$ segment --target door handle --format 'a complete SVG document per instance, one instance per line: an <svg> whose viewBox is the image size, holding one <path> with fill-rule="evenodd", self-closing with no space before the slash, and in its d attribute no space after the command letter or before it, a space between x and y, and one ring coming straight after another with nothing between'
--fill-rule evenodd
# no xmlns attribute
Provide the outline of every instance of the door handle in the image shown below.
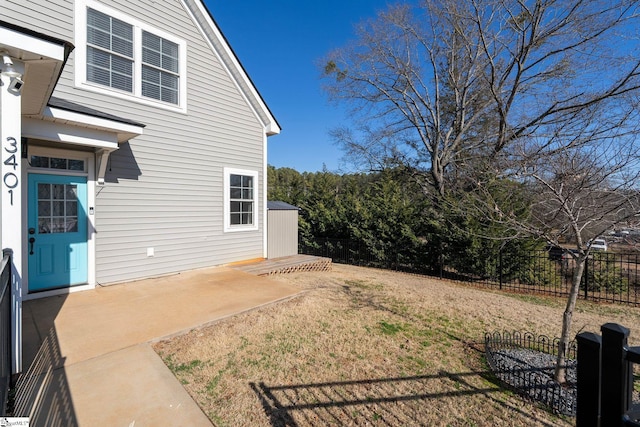
<svg viewBox="0 0 640 427"><path fill-rule="evenodd" d="M34 253L34 245L35 239L34 237L30 237L29 239L30 249L30 255L33 255Z"/></svg>

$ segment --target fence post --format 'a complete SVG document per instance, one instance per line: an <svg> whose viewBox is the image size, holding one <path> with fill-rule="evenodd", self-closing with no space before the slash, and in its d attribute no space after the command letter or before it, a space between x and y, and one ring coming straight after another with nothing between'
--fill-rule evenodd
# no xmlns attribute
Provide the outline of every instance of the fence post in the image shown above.
<svg viewBox="0 0 640 427"><path fill-rule="evenodd" d="M588 263L589 258L587 257L584 262L585 262L585 266L583 274L584 290L584 297L586 301L588 298L588 292L589 278L588 271L589 261Z"/></svg>
<svg viewBox="0 0 640 427"><path fill-rule="evenodd" d="M502 247L499 251L499 263L498 267L499 271L499 289L502 290L503 284L503 272Z"/></svg>
<svg viewBox="0 0 640 427"><path fill-rule="evenodd" d="M576 427L599 427L599 422L600 411L601 345L602 340L599 335L589 332L584 332L576 335L577 345L577 400Z"/></svg>
<svg viewBox="0 0 640 427"><path fill-rule="evenodd" d="M602 338L602 354L601 375L602 379L601 392L601 425L614 427L621 426L624 413L628 410L631 402L631 394L629 389L632 385L633 378L629 378L632 374L625 359L626 347L630 330L616 323L608 323L601 326Z"/></svg>

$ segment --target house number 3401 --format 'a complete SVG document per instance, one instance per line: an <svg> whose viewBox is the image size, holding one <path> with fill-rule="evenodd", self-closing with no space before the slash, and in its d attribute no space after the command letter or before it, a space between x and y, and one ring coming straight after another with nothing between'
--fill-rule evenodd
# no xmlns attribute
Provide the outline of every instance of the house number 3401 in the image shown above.
<svg viewBox="0 0 640 427"><path fill-rule="evenodd" d="M4 165L13 168L13 171L6 172L3 177L3 185L6 187L10 197L10 204L13 205L13 190L19 185L19 179L15 172L18 166L17 159L18 146L17 141L14 137L7 137L4 146L4 150L9 156L3 161Z"/></svg>

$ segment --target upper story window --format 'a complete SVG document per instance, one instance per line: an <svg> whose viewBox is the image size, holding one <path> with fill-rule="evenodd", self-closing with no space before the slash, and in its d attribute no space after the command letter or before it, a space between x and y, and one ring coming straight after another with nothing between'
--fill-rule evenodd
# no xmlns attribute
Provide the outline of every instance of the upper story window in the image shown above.
<svg viewBox="0 0 640 427"><path fill-rule="evenodd" d="M76 10L76 44L78 48L76 52L76 85L95 91L144 103L184 112L186 108L186 43L179 39L158 29L149 26L92 0L80 0L81 5Z"/></svg>
<svg viewBox="0 0 640 427"><path fill-rule="evenodd" d="M145 96L176 104L178 103L179 85L179 45L143 30L142 35L142 94Z"/></svg>
<svg viewBox="0 0 640 427"><path fill-rule="evenodd" d="M87 81L133 93L134 63L133 50L134 46L133 33L133 26L93 9L87 9Z"/></svg>

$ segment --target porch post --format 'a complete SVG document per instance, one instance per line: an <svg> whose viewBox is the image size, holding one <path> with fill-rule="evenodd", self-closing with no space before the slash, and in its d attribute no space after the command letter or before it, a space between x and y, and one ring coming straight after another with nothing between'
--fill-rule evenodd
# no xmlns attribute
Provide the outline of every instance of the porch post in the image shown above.
<svg viewBox="0 0 640 427"><path fill-rule="evenodd" d="M20 61L14 60L3 52L0 74L0 145L1 160L0 167L0 207L1 211L0 236L1 249L11 249L13 253L12 278L12 355L13 373L22 372L22 324L21 320L22 302L22 261L23 253L22 196L21 117L21 95L22 83L20 79L24 72L24 66Z"/></svg>

